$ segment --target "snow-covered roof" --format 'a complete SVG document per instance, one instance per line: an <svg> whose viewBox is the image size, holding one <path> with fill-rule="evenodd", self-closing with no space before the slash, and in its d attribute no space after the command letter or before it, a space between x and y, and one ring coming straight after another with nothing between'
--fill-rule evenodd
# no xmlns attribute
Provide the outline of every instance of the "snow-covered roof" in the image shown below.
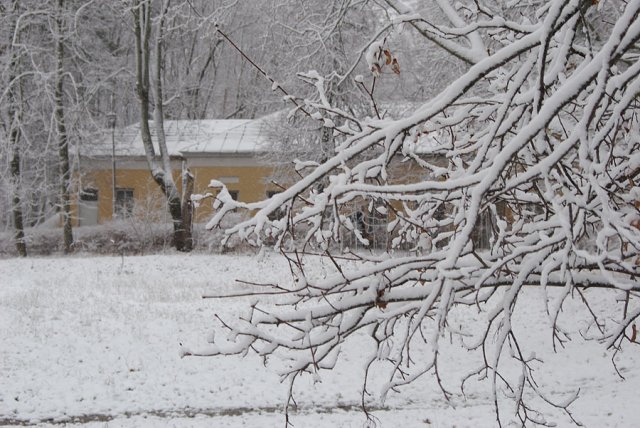
<svg viewBox="0 0 640 428"><path fill-rule="evenodd" d="M165 120L164 125L167 148L171 156L195 156L211 154L251 154L261 150L266 142L266 124L264 119L212 119L207 120ZM117 156L145 156L140 130L140 122L115 131L113 137ZM83 155L90 156L112 156L112 141L111 134L107 133L106 137L91 145L84 146L81 150ZM157 142L157 132L153 121L149 121L150 128L156 152L159 153Z"/></svg>

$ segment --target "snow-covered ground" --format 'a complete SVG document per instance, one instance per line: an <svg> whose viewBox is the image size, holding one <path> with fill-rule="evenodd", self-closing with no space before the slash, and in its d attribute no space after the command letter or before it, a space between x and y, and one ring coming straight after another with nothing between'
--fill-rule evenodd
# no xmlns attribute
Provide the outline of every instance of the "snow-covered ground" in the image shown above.
<svg viewBox="0 0 640 428"><path fill-rule="evenodd" d="M288 386L279 382L278 376L256 356L217 358L179 358L180 344L193 348L204 346L216 314L224 318L241 312L244 300L202 300L202 294L246 287L234 281L287 281L289 268L278 256L196 255L166 255L162 256L46 258L0 260L0 425L34 424L41 426L125 427L156 426L199 427L284 426L283 408ZM531 299L520 321L527 344L546 363L538 368L541 387L549 394L561 398L580 388L580 398L571 407L576 418L589 427L640 427L637 399L640 388L640 347L628 347L617 359L624 381L615 374L610 353L598 344L575 339L556 355L552 352L547 328L534 290L524 296ZM466 370L477 366L474 356L451 347L451 353L441 368L445 385L450 385L455 397L448 404L430 375L390 398L373 413L382 427L491 427L496 425L489 384L472 384L466 398L453 389ZM366 419L359 408L362 367L359 361L367 341L364 337L346 346L335 372L323 373L320 383L306 377L299 381L295 395L300 408L292 417L295 427L362 427ZM568 417L549 409L548 417L560 426L571 426ZM455 315L464 323L466 314Z"/></svg>

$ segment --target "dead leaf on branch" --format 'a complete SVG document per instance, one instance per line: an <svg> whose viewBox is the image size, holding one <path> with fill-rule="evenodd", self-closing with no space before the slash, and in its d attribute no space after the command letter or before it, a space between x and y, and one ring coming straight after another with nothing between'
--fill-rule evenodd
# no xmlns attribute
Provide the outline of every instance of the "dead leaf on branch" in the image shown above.
<svg viewBox="0 0 640 428"><path fill-rule="evenodd" d="M371 44L365 56L370 68L370 70L375 77L377 77L381 75L385 66L389 66L394 74L398 75L400 72L399 62L392 52L386 45L386 39L382 40L382 41Z"/></svg>
<svg viewBox="0 0 640 428"><path fill-rule="evenodd" d="M379 64L375 63L376 64L372 64L371 69L372 74L377 77L381 74L381 68Z"/></svg>
<svg viewBox="0 0 640 428"><path fill-rule="evenodd" d="M383 310L386 309L387 305L387 302L383 301L382 299L384 296L385 290L379 290L377 294L377 299L376 297L375 305L379 308Z"/></svg>
<svg viewBox="0 0 640 428"><path fill-rule="evenodd" d="M389 50L387 49L385 49L384 52L385 58L386 56L386 62L385 60L386 65L388 65L392 63L392 60L395 60L395 58L393 58Z"/></svg>
<svg viewBox="0 0 640 428"><path fill-rule="evenodd" d="M396 58L393 58L393 60L391 66L392 71L397 75L401 74L400 73L400 69L399 64Z"/></svg>

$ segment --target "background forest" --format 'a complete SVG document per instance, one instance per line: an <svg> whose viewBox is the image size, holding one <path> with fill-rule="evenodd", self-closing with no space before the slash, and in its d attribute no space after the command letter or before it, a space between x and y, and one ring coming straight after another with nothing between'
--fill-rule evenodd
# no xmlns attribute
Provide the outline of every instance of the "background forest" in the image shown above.
<svg viewBox="0 0 640 428"><path fill-rule="evenodd" d="M360 114L374 114L372 98L364 84L358 84L353 77L367 71L366 49L376 38L389 37L401 68L402 78L388 70L376 82L375 95L383 115L401 110L436 93L464 67L464 62L451 55L415 43L416 33L405 29L392 29L388 22L388 8L371 1L334 0L319 2L300 0L235 1L169 0L150 2L136 0L101 2L90 0L3 0L0 4L0 211L0 231L38 226L56 213L68 212L74 170L79 169L79 149L104 138L112 127L123 127L140 121L141 113L136 76L136 49L148 52L154 83L149 98L149 117L159 111L165 119L256 118L293 105L284 102L279 86L297 97L313 96L314 89L296 75L313 69L328 79L327 91L336 103ZM312 142L321 135L318 122L279 125L307 133L308 158L316 151ZM148 6L144 16L150 18L148 44L137 47L135 28L142 26L136 15ZM72 243L68 229L64 239Z"/></svg>

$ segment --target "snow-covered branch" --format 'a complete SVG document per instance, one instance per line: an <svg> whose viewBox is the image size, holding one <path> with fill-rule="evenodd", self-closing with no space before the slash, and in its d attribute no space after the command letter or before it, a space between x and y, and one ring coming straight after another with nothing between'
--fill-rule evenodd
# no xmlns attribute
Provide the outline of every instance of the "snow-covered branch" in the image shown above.
<svg viewBox="0 0 640 428"><path fill-rule="evenodd" d="M640 61L633 55L640 36L640 2L629 2L613 24L602 11L585 9L586 3L551 0L529 15L530 24L502 25L499 44L484 24L466 29L457 12L444 8L453 26L470 36L468 49L477 50L479 43L492 46L491 53L475 58L469 70L438 95L402 118L384 119L342 117L326 97L308 106L330 116L338 127L341 121L359 122L349 133L334 133L337 143L334 155L317 166L304 169L306 175L270 200L244 205L223 196L209 227L216 227L229 210L255 210L255 215L227 230L228 236L278 248L290 261L293 283L264 293L283 295L275 304L260 300L261 290L245 316L221 322L230 335L218 339L200 355L242 354L253 350L264 356L284 351L294 361L282 376L291 380L303 372L315 372L334 366L341 344L360 333L372 337L372 357L366 364L368 377L374 360L389 372L381 397L427 373L433 373L446 398L450 396L439 379L438 362L443 355L439 345L444 334L461 337L463 349L480 351L481 369L467 376L490 380L499 425L509 420L501 406L505 397L515 402L515 417L523 424L545 422L530 404L532 395L572 416L569 407L578 395L556 402L537 386L532 367L539 363L513 328L526 288L539 287L555 344L569 337L562 326L562 306L574 298L583 305L585 319L594 320L599 332L587 335L615 348L637 340L626 333L639 317L640 192L635 182L640 167L638 105ZM485 316L478 326L453 327L448 321L455 309L472 306ZM592 292L614 299L622 292L628 300L618 312L601 312L590 297ZM333 275L317 276L304 263L310 257L324 257L333 268ZM581 28L586 13L602 31L598 42L588 39ZM521 368L518 378L511 377L505 367L514 362ZM496 24L509 21L495 12L486 21ZM375 247L376 232L388 237L383 247ZM307 80L321 90L320 80L307 73ZM382 228L364 220L383 217ZM346 248L346 242L357 242L362 249ZM421 352L419 362L410 356Z"/></svg>

